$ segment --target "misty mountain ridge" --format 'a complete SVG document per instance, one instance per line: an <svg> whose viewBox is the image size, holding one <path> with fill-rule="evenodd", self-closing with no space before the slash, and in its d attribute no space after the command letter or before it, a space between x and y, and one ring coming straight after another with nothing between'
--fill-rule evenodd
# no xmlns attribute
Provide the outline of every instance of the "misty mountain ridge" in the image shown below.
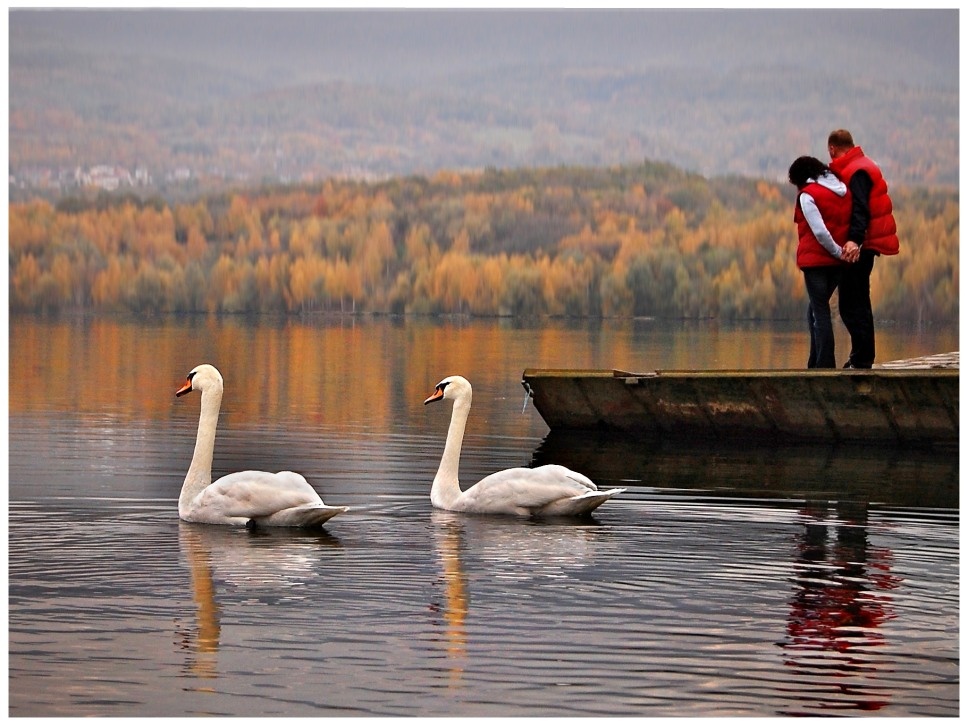
<svg viewBox="0 0 968 726"><path fill-rule="evenodd" d="M148 167L157 181L175 167L190 169L195 179L288 181L339 175L383 176L433 173L437 170L538 165L613 165L656 159L707 175L736 174L780 179L795 156L824 153L826 134L835 127L848 127L894 183L957 185L958 176L957 12L840 12L837 32L817 33L820 11L469 12L52 11L10 13L10 170L106 163Z"/></svg>

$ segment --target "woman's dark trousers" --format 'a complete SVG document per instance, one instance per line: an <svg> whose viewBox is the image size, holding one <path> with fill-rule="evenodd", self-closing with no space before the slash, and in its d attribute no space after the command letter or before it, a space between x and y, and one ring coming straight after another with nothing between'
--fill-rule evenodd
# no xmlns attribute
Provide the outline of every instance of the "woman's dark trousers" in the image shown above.
<svg viewBox="0 0 968 726"><path fill-rule="evenodd" d="M836 368L834 348L835 344L830 307L830 298L840 282L842 271L841 265L802 268L809 300L808 311L808 322L810 333L810 350L807 368Z"/></svg>

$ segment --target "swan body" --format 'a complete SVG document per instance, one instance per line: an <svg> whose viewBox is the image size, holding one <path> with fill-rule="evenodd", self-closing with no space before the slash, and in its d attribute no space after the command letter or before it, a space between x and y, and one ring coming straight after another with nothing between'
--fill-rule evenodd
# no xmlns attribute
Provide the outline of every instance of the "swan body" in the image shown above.
<svg viewBox="0 0 968 726"><path fill-rule="evenodd" d="M331 518L346 511L348 507L325 506L318 494L302 475L289 471L274 473L259 471L245 471L232 473L212 482L212 464L217 423L223 392L223 377L213 365L201 364L188 374L185 384L175 392L178 397L195 390L201 391L201 410L194 454L179 497L179 517L190 522L244 526L312 527L321 525Z"/></svg>
<svg viewBox="0 0 968 726"><path fill-rule="evenodd" d="M454 404L443 455L431 489L431 503L437 508L454 511L474 513L509 514L524 516L574 516L587 515L614 495L624 492L624 488L601 490L587 477L563 466L552 464L532 468L520 467L499 471L487 476L466 490L460 489L458 472L461 447L472 398L472 385L462 376L451 376L438 383L433 394L425 400L425 404L446 399L453 400Z"/></svg>

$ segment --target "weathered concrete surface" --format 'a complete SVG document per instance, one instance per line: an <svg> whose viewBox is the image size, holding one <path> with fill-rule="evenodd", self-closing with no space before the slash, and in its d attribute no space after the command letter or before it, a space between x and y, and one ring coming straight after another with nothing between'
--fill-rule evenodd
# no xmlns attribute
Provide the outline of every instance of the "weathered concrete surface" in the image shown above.
<svg viewBox="0 0 968 726"><path fill-rule="evenodd" d="M801 442L892 444L923 447L957 447L959 431L959 381L956 353L885 364L871 370L786 370L660 371L638 374L607 370L525 370L522 383L531 394L536 408L551 429L615 429L645 439L717 439L747 441L750 445Z"/></svg>

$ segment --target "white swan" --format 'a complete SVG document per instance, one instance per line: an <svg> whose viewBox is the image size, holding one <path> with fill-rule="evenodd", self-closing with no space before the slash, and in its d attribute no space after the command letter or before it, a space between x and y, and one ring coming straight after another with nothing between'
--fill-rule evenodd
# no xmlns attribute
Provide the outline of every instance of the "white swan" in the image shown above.
<svg viewBox="0 0 968 726"><path fill-rule="evenodd" d="M217 423L223 392L223 377L213 365L201 364L190 372L184 385L175 392L178 397L195 390L201 390L201 410L194 454L179 497L179 517L187 522L253 526L311 527L320 525L349 508L327 506L302 475L288 471L277 472L247 471L231 473L212 483L212 464Z"/></svg>
<svg viewBox="0 0 968 726"><path fill-rule="evenodd" d="M615 494L625 492L624 488L600 491L588 477L559 465L545 465L534 468L519 467L496 472L486 477L465 491L460 490L458 475L461 447L472 398L472 387L466 379L460 376L451 376L438 383L433 394L425 400L425 404L447 398L454 401L451 420L440 465L431 489L431 503L437 508L459 512L551 516L588 514Z"/></svg>

